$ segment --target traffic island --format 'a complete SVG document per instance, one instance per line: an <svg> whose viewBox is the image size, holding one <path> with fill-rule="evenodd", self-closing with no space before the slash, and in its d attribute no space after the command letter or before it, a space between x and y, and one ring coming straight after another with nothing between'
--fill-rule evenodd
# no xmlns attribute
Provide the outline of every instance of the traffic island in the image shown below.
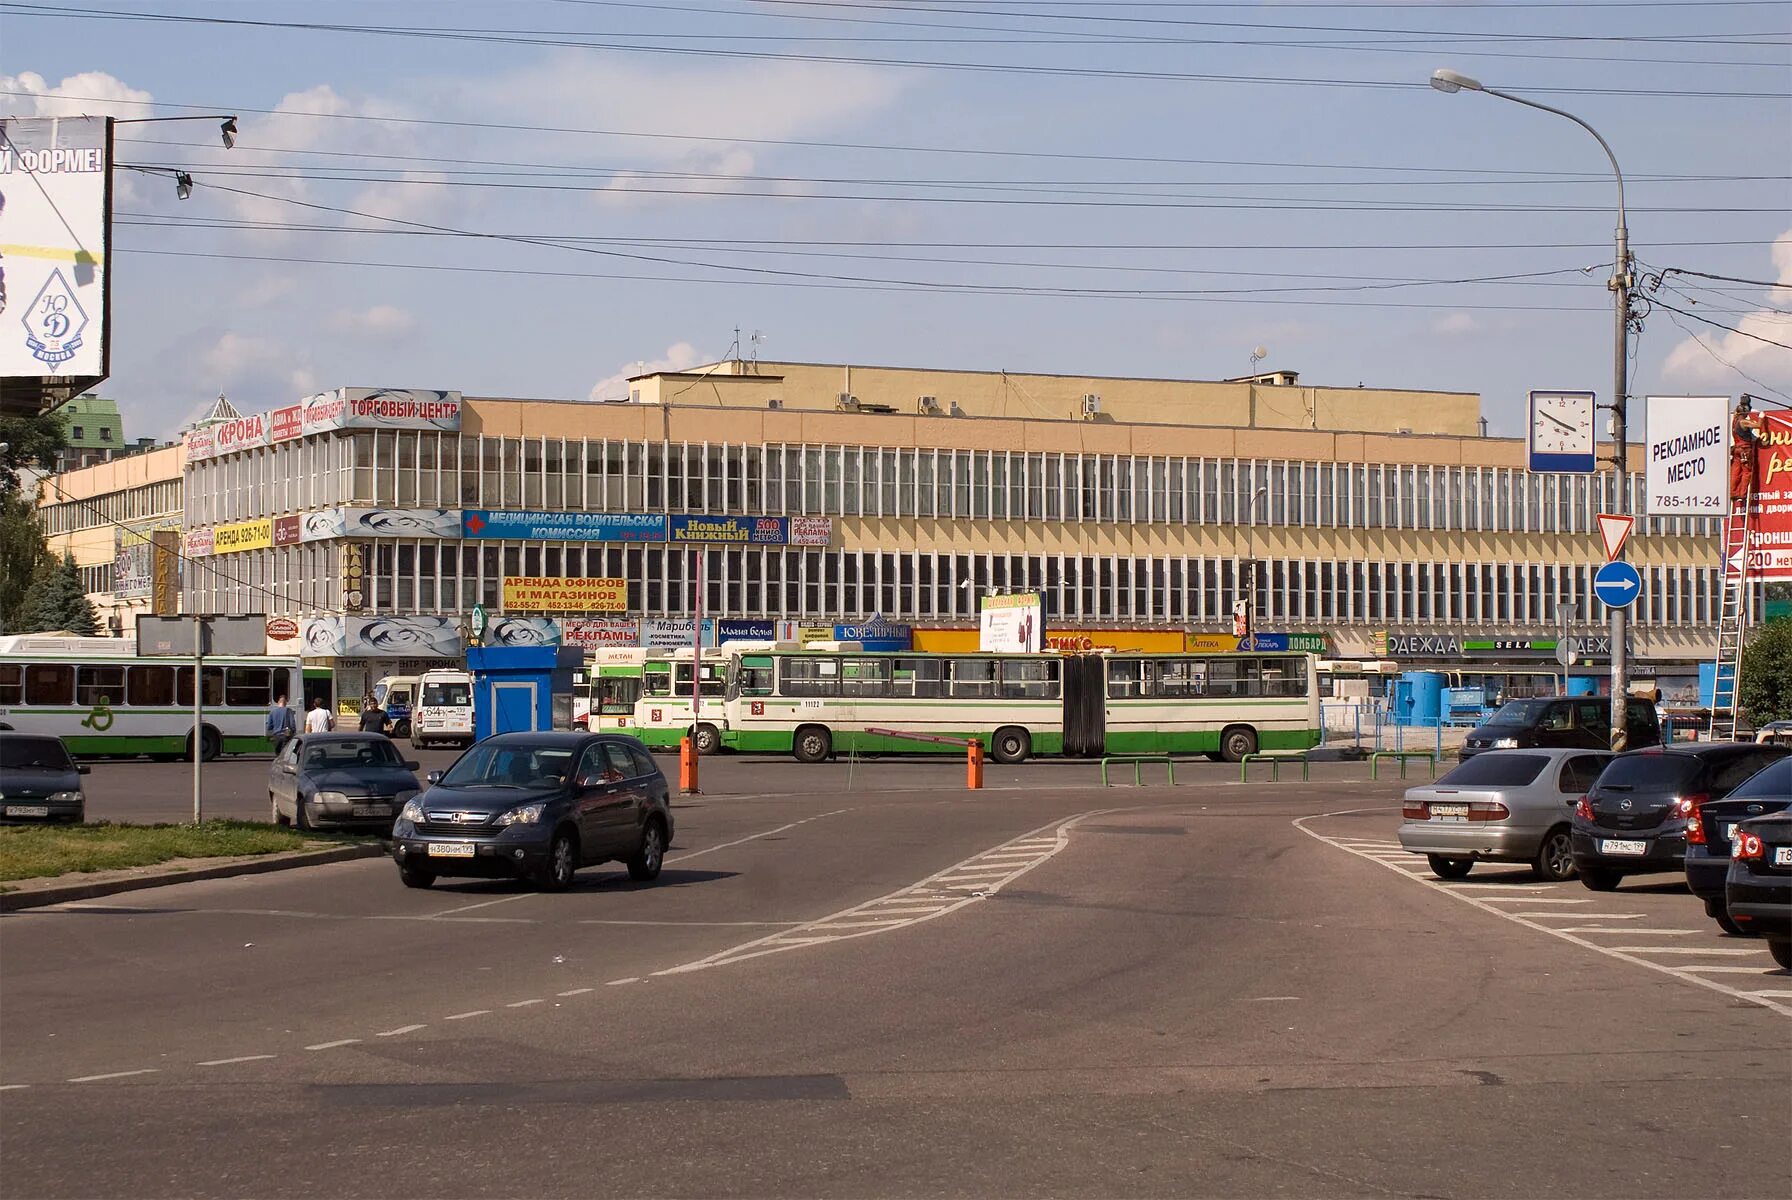
<svg viewBox="0 0 1792 1200"><path fill-rule="evenodd" d="M379 842L317 836L256 823L220 820L196 825L95 825L6 827L0 830L0 911L11 911L180 882L267 872L375 856L384 852Z"/></svg>

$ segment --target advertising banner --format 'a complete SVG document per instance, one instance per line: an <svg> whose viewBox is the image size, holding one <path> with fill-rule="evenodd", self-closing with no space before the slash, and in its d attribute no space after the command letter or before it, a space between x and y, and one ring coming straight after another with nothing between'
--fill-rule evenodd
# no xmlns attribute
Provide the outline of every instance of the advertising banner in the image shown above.
<svg viewBox="0 0 1792 1200"><path fill-rule="evenodd" d="M640 645L640 622L631 618L567 617L560 620L562 644L590 648L634 647Z"/></svg>
<svg viewBox="0 0 1792 1200"><path fill-rule="evenodd" d="M273 518L273 545L279 547L299 544L303 539L303 519L297 515L287 515Z"/></svg>
<svg viewBox="0 0 1792 1200"><path fill-rule="evenodd" d="M721 517L681 514L669 517L669 540L674 543L739 544L785 544L788 536L785 517Z"/></svg>
<svg viewBox="0 0 1792 1200"><path fill-rule="evenodd" d="M659 514L469 510L462 511L461 532L464 538L474 539L550 540L600 542L657 542L666 540L666 517Z"/></svg>
<svg viewBox="0 0 1792 1200"><path fill-rule="evenodd" d="M302 403L273 410L268 416L268 438L271 443L278 443L299 438L303 433L303 419L304 407Z"/></svg>
<svg viewBox="0 0 1792 1200"><path fill-rule="evenodd" d="M221 524L212 528L213 554L225 554L267 548L273 546L273 523L271 518L261 518L249 521Z"/></svg>
<svg viewBox="0 0 1792 1200"><path fill-rule="evenodd" d="M788 532L788 544L795 546L826 546L830 544L833 528L833 519L828 517L786 517Z"/></svg>
<svg viewBox="0 0 1792 1200"><path fill-rule="evenodd" d="M980 603L979 649L985 652L1018 653L1037 653L1042 649L1044 636L1042 598L1037 592L982 597Z"/></svg>
<svg viewBox="0 0 1792 1200"><path fill-rule="evenodd" d="M1286 652L1290 651L1323 654L1328 653L1328 638L1322 634L1271 632L1261 632L1240 637L1229 633L1200 633L1192 632L1186 635L1186 650L1191 653L1230 653L1242 651L1275 652Z"/></svg>
<svg viewBox="0 0 1792 1200"><path fill-rule="evenodd" d="M1663 516L1723 516L1725 512L1731 398L1727 397L1653 396L1646 397L1647 443L1644 469L1647 488L1646 514Z"/></svg>
<svg viewBox="0 0 1792 1200"><path fill-rule="evenodd" d="M873 615L869 620L856 624L840 624L833 627L832 640L859 643L865 650L885 652L907 650L911 648L913 633L912 626L887 622L881 615Z"/></svg>
<svg viewBox="0 0 1792 1200"><path fill-rule="evenodd" d="M244 449L265 446L268 439L268 422L266 414L259 413L223 421L211 426L213 437L213 454L220 455Z"/></svg>
<svg viewBox="0 0 1792 1200"><path fill-rule="evenodd" d="M350 612L360 611L365 605L366 546L362 543L349 542L342 545L340 558L343 595L343 608Z"/></svg>
<svg viewBox="0 0 1792 1200"><path fill-rule="evenodd" d="M108 122L103 116L0 119L0 196L3 200L4 292L0 294L0 375L8 378L81 377L101 380L108 372L109 314L107 275L109 265L111 141Z"/></svg>
<svg viewBox="0 0 1792 1200"><path fill-rule="evenodd" d="M673 649L692 646L692 621L688 619L642 619L641 624L641 645L657 649ZM715 621L706 617L702 623L701 641L704 646L715 645Z"/></svg>
<svg viewBox="0 0 1792 1200"><path fill-rule="evenodd" d="M449 509L413 509L345 508L341 511L341 536L366 537L455 538L461 534L461 511Z"/></svg>
<svg viewBox="0 0 1792 1200"><path fill-rule="evenodd" d="M796 622L788 620L720 619L716 622L716 636L719 645L734 641L751 641L756 642L779 641L788 642L797 640L799 627Z"/></svg>
<svg viewBox="0 0 1792 1200"><path fill-rule="evenodd" d="M212 555L214 549L213 530L209 527L186 529L182 543L182 555L188 559Z"/></svg>
<svg viewBox="0 0 1792 1200"><path fill-rule="evenodd" d="M504 608L530 612L597 613L619 613L628 611L628 581L624 578L534 577L506 576L502 583L502 604Z"/></svg>
<svg viewBox="0 0 1792 1200"><path fill-rule="evenodd" d="M151 610L158 615L173 615L179 611L182 571L181 547L182 539L180 531L176 529L155 530L150 536L153 547Z"/></svg>
<svg viewBox="0 0 1792 1200"><path fill-rule="evenodd" d="M461 424L461 396L459 392L416 389L339 388L305 398L302 404L302 431L306 434L343 429L403 429L457 431Z"/></svg>
<svg viewBox="0 0 1792 1200"><path fill-rule="evenodd" d="M561 643L561 630L558 622L554 618L542 617L500 615L491 617L482 640L484 646L531 647L557 646Z"/></svg>
<svg viewBox="0 0 1792 1200"><path fill-rule="evenodd" d="M361 658L460 658L462 653L462 641L453 618L445 616L381 617L343 616L305 618L302 625L303 654L308 657Z"/></svg>
<svg viewBox="0 0 1792 1200"><path fill-rule="evenodd" d="M301 541L308 543L342 537L346 534L346 510L339 508L328 508L301 515Z"/></svg>
<svg viewBox="0 0 1792 1200"><path fill-rule="evenodd" d="M184 441L186 453L185 458L188 463L205 460L213 456L215 452L215 426L207 425L188 430L184 436Z"/></svg>
<svg viewBox="0 0 1792 1200"><path fill-rule="evenodd" d="M153 583L153 546L148 535L120 529L115 534L114 576L112 594L120 598L137 598L151 595Z"/></svg>
<svg viewBox="0 0 1792 1200"><path fill-rule="evenodd" d="M1746 553L1747 578L1765 580L1792 580L1792 412L1753 413L1756 424L1751 441L1753 445L1753 486Z"/></svg>

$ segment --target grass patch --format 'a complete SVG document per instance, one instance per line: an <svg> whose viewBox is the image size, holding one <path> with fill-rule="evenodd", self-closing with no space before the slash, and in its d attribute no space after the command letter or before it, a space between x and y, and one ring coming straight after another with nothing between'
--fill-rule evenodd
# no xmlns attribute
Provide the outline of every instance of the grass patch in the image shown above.
<svg viewBox="0 0 1792 1200"><path fill-rule="evenodd" d="M92 824L60 826L13 826L0 828L0 881L47 877L73 872L88 872L154 865L175 859L259 855L304 849L318 849L342 843L341 839L320 837L259 823L214 819L199 825L138 825Z"/></svg>

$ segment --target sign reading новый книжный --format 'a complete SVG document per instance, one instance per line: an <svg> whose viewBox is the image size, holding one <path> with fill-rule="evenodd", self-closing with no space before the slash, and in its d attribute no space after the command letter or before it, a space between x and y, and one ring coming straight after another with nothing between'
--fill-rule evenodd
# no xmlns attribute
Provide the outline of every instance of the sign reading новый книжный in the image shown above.
<svg viewBox="0 0 1792 1200"><path fill-rule="evenodd" d="M1730 397L1650 396L1646 398L1647 426L1645 473L1647 488L1646 511L1648 515L1723 516L1727 510Z"/></svg>
<svg viewBox="0 0 1792 1200"><path fill-rule="evenodd" d="M628 581L623 578L533 577L505 576L502 585L502 603L505 608L529 612L600 613L619 613L628 611Z"/></svg>

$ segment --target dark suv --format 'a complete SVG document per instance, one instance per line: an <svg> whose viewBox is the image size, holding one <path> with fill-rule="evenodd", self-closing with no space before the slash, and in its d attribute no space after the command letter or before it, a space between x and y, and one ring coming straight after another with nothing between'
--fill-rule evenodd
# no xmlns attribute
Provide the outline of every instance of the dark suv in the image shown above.
<svg viewBox="0 0 1792 1200"><path fill-rule="evenodd" d="M406 886L426 888L439 876L527 879L545 890L565 890L579 867L613 860L625 863L632 878L648 882L658 877L674 828L667 781L641 742L627 736L580 733L513 733L488 738L466 751L448 771L428 774L429 789L406 804L393 830L393 855Z"/></svg>
<svg viewBox="0 0 1792 1200"><path fill-rule="evenodd" d="M1726 883L1737 827L1743 821L1792 808L1792 757L1785 746L1757 743L1753 748L1761 753L1753 759L1739 759L1734 770L1755 769L1745 775L1742 782L1720 797L1694 795L1681 801L1688 809L1687 842L1684 865L1689 889L1704 902L1706 911L1726 933L1739 934L1745 931L1728 915L1725 902Z"/></svg>
<svg viewBox="0 0 1792 1200"><path fill-rule="evenodd" d="M1516 699L1505 704L1485 723L1468 732L1459 755L1464 759L1491 749L1556 748L1610 749L1610 700L1598 697ZM1653 704L1632 699L1628 704L1628 748L1655 746L1661 742L1660 726Z"/></svg>
<svg viewBox="0 0 1792 1200"><path fill-rule="evenodd" d="M1626 752L1613 758L1574 810L1571 850L1582 882L1596 892L1614 889L1625 875L1682 871L1687 847L1688 821L1703 804L1721 799L1769 761L1786 753L1782 748L1742 743L1697 743Z"/></svg>

